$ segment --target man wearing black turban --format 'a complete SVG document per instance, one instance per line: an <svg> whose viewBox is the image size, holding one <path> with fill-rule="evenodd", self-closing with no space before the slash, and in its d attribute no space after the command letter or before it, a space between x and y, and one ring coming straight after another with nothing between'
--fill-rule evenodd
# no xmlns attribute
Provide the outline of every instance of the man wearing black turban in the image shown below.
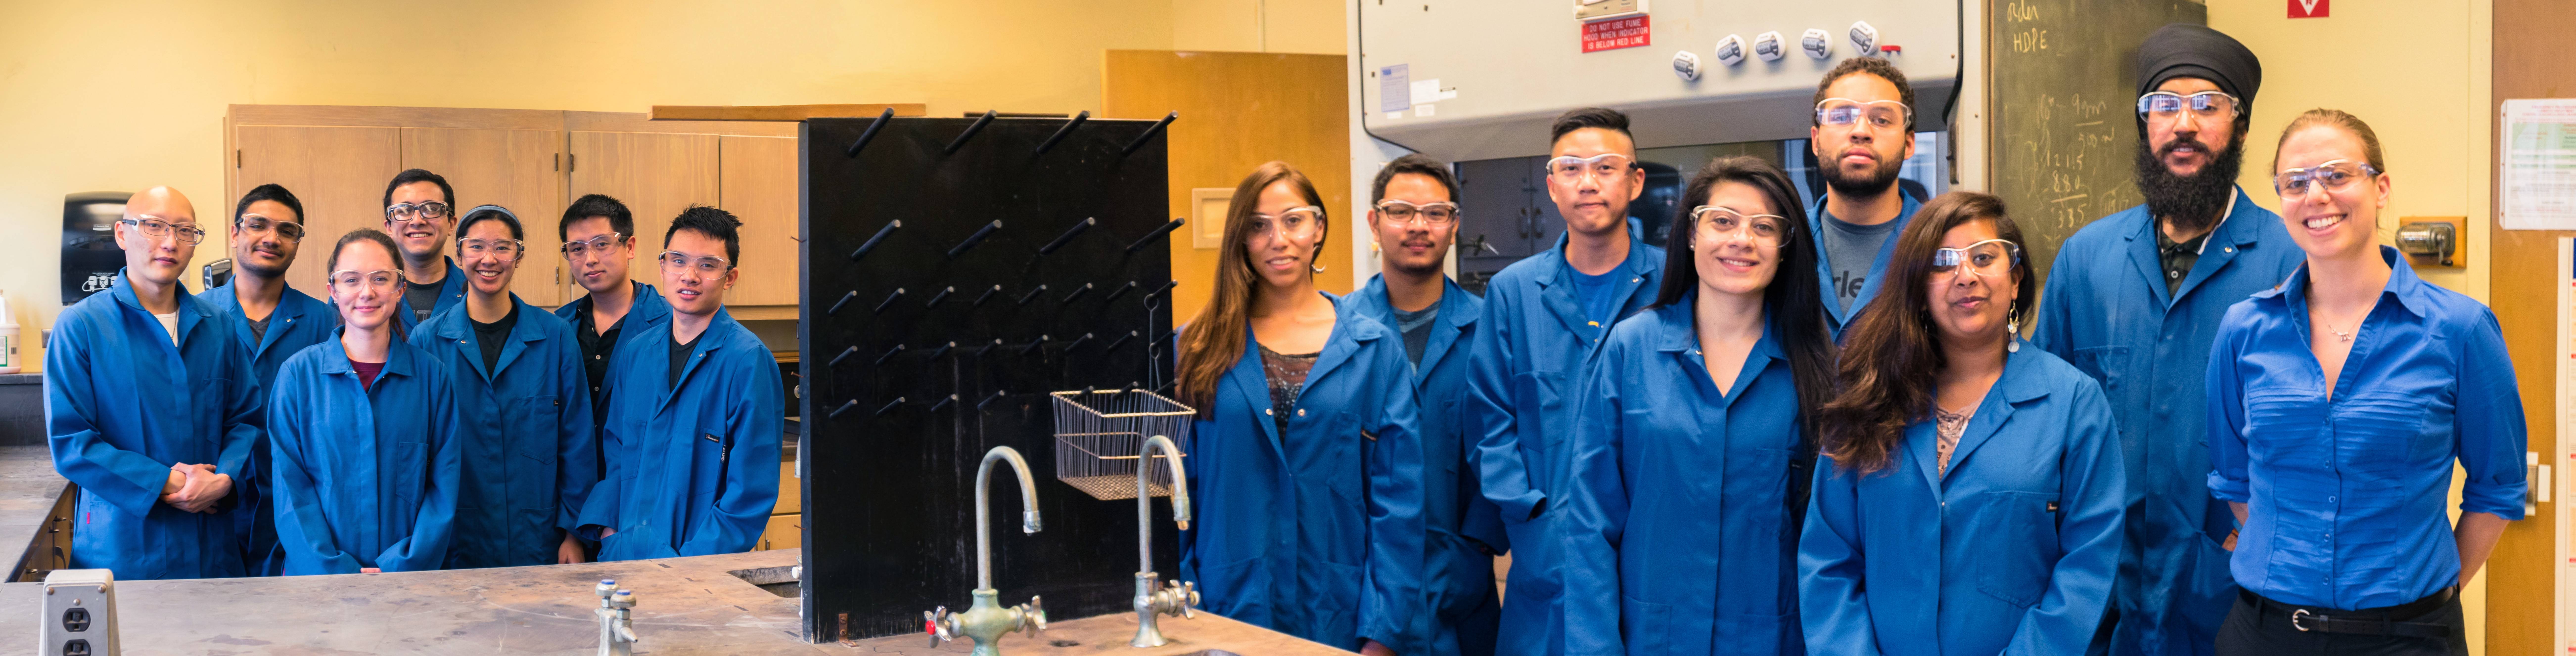
<svg viewBox="0 0 2576 656"><path fill-rule="evenodd" d="M2203 26L2176 23L2153 32L2139 51L2137 183L2146 203L2094 221L2065 242L2046 282L2032 341L2096 377L2111 398L2127 465L2126 545L2102 639L2110 654L2209 655L2236 591L2227 567L2235 524L2232 512L2209 494L2205 375L2215 331L2228 306L2285 279L2304 259L2276 214L2254 203L2234 182L2243 156L2250 105L2261 82L2260 64L2252 52L2231 37Z"/></svg>

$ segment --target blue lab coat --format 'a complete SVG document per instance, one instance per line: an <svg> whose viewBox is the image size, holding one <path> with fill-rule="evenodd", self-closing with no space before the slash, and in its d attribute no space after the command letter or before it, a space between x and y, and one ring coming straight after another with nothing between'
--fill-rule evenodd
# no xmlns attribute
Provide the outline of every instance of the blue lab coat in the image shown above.
<svg viewBox="0 0 2576 656"><path fill-rule="evenodd" d="M433 317L463 302L466 289L464 273L454 262L452 258L446 258L447 276L442 280L438 299L431 310ZM408 336L421 321L416 319L406 293L409 289L407 281L397 292L396 318L401 322L402 331L397 335Z"/></svg>
<svg viewBox="0 0 2576 656"><path fill-rule="evenodd" d="M269 411L277 525L285 575L356 573L371 566L389 572L441 569L451 541L459 486L458 411L452 381L431 354L398 339L390 344L385 364L372 386L363 388L339 340L342 328L327 341L301 351L281 367Z"/></svg>
<svg viewBox="0 0 2576 656"><path fill-rule="evenodd" d="M1557 554L1561 538L1549 529L1548 497L1558 492L1559 443L1570 433L1575 407L1573 399L1586 357L1610 328L1586 320L1564 252L1567 241L1562 235L1554 247L1506 267L1488 282L1483 316L1471 353L1465 423L1474 438L1482 493L1499 507L1512 547L1497 653L1509 656L1564 653L1564 627L1558 601L1562 587ZM1623 298L1616 316L1625 317L1651 303L1660 285L1665 252L1632 235L1627 259L1613 270L1628 272L1628 279L1614 282L1613 293Z"/></svg>
<svg viewBox="0 0 2576 656"><path fill-rule="evenodd" d="M1809 239L1816 251L1816 264L1829 328L1838 338L1846 328L1857 321L1859 315L1875 297L1888 273L1887 269L1895 247L1906 226L1921 206L1921 202L1911 195L1891 190L1902 197L1902 208L1867 273L1857 296L1847 308L1840 305L1834 294L1833 267L1823 239ZM1825 229L1826 199L1820 196L1809 208L1809 235L1822 235Z"/></svg>
<svg viewBox="0 0 2576 656"><path fill-rule="evenodd" d="M2082 372L2040 349L2026 347L2008 356L2005 369L1965 426L1946 476L1937 473L1935 425L1928 417L1911 423L1889 469L1861 475L1820 458L1799 551L1802 618L1810 654L2033 656L2085 653L2103 617L2121 551L2123 474L2111 410L2098 385Z"/></svg>
<svg viewBox="0 0 2576 656"><path fill-rule="evenodd" d="M1193 423L1189 481L1198 519L1180 538L1182 579L1196 581L1208 611L1342 649L1358 650L1366 638L1400 649L1424 643L1429 631L1423 582L1422 453L1410 372L1400 335L1373 320L1346 314L1339 318L1307 377L1285 435L1278 431L1262 359L1247 327L1245 353L1217 386L1210 415Z"/></svg>
<svg viewBox="0 0 2576 656"><path fill-rule="evenodd" d="M1570 459L1564 504L1566 654L1804 654L1797 606L1796 525L1791 495L1793 475L1805 475L1797 392L1785 350L1769 329L1750 351L1730 389L1719 390L1710 376L1694 327L1693 293L1676 304L1650 309L1617 325L1588 365L1575 425L1566 446Z"/></svg>
<svg viewBox="0 0 2576 656"><path fill-rule="evenodd" d="M472 409L459 415L456 432L461 467L453 543L445 566L450 569L554 564L562 538L574 531L583 500L598 481L594 421L589 405L588 382L572 326L512 295L519 316L500 351L496 366L487 369L469 311L443 312L422 325L408 341L441 363L453 385L459 407Z"/></svg>
<svg viewBox="0 0 2576 656"><path fill-rule="evenodd" d="M655 338L617 350L610 366L615 385L602 438L609 458L606 476L585 500L579 525L616 530L600 541L599 561L609 561L742 552L750 549L766 528L778 494L783 418L782 382L774 355L745 327L720 308L697 341L676 390L668 381L670 318L626 325L630 335L640 331Z"/></svg>
<svg viewBox="0 0 2576 656"><path fill-rule="evenodd" d="M331 306L288 286L269 316L269 327L264 337L255 339L232 284L210 289L199 297L214 307L232 326L235 337L249 349L258 383L264 391L273 391L276 371L286 360L307 347L328 340L340 321ZM242 539L245 562L251 575L277 575L279 566L273 510L267 500L270 495L265 489L270 453L264 432L252 447L248 475L235 481L235 493L242 496L243 512L234 513Z"/></svg>
<svg viewBox="0 0 2576 656"><path fill-rule="evenodd" d="M645 344L636 348L650 348L668 339L668 318L671 310L667 302L652 285L630 281L634 296L628 312L622 320L625 325L612 352L624 352L630 346ZM581 324L580 314L585 311L584 297L564 304L554 309L554 314L578 331ZM595 415L606 407L613 383L596 384L590 396ZM637 329L647 324L661 326L658 331ZM606 380L614 381L613 375Z"/></svg>
<svg viewBox="0 0 2576 656"><path fill-rule="evenodd" d="M177 290L179 347L173 347L170 334L142 305L122 272L109 290L73 304L57 317L43 372L48 440L56 472L79 486L70 557L71 568L109 568L119 580L234 577L245 574L236 520L251 448L264 434L260 411L265 397L254 376L249 353L209 302ZM234 491L209 514L185 512L159 501L174 463L211 464L235 481Z"/></svg>
<svg viewBox="0 0 2576 656"><path fill-rule="evenodd" d="M1495 595L1493 556L1510 548L1497 508L1481 494L1461 416L1466 394L1467 354L1483 311L1483 300L1444 278L1444 289L1420 363L1412 368L1423 452L1423 517L1426 549L1424 590L1430 596L1429 645L1405 652L1432 656L1491 655L1499 619L1499 602ZM1403 346L1383 277L1374 275L1362 289L1339 300L1342 314L1366 317L1396 333L1397 345Z"/></svg>
<svg viewBox="0 0 2576 656"><path fill-rule="evenodd" d="M2210 493L2205 400L2207 362L2219 325L2229 306L2283 282L2305 259L2276 214L2259 206L2240 190L2225 220L2215 227L2178 293L2168 292L2158 249L2154 216L2140 205L2086 225L2061 247L2043 294L2031 343L2063 358L2100 382L2117 422L2127 480L2125 546L2113 599L2117 622L2110 646L2114 654L2204 655L2213 653L2217 630L2234 602L2236 587L2229 577L2229 553L2222 545L2235 526L2232 512Z"/></svg>

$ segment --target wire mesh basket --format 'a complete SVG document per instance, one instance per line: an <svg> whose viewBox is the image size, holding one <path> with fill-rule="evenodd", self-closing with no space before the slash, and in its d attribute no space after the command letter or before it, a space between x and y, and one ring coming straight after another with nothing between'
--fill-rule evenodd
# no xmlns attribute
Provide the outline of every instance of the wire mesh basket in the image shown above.
<svg viewBox="0 0 2576 656"><path fill-rule="evenodd" d="M1066 390L1052 393L1055 416L1055 478L1101 500L1135 499L1140 449L1146 439L1158 435L1169 437L1176 447L1186 445L1194 409L1147 390ZM1170 468L1159 450L1146 468L1150 496L1170 496Z"/></svg>

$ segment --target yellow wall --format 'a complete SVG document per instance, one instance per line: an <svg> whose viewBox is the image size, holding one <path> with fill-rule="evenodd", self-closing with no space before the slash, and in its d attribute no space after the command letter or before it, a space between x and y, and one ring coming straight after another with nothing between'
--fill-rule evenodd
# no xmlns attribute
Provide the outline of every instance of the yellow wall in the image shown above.
<svg viewBox="0 0 2576 656"><path fill-rule="evenodd" d="M2484 301L2488 298L2488 249L2492 135L2488 117L2491 80L2491 0L2431 0L2335 3L2330 18L2289 20L2280 0L2210 0L2209 25L2244 42L2262 60L2265 80L2253 107L2251 140L2241 184L2260 204L2279 207L2268 181L2281 128L2300 111L2321 107L2345 110L2368 122L2380 139L2393 182L2391 197L2379 226L2384 243L2405 216L2468 216L2468 260L2462 269L2418 269L2424 279ZM2485 653L2487 585L2483 574L2461 592L2472 653ZM2454 507L2459 494L2455 475Z"/></svg>
<svg viewBox="0 0 2576 656"><path fill-rule="evenodd" d="M231 209L224 195L221 121L228 104L326 104L513 108L642 112L652 104L776 104L854 102L927 102L932 116L987 109L1068 113L1101 109L1100 51L1171 48L1175 0L998 0L970 3L828 2L711 3L667 1L361 3L266 0L232 3L13 2L0 26L0 170L0 242L16 245L0 280L30 343L59 311L59 219L64 193L171 185L192 196L201 219L214 224ZM198 264L225 257L217 233L198 249Z"/></svg>

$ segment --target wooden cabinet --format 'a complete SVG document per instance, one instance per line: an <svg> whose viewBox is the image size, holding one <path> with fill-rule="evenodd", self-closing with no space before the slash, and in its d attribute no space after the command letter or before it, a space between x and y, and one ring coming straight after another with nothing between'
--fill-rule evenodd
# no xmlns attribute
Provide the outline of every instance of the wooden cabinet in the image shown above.
<svg viewBox="0 0 2576 656"><path fill-rule="evenodd" d="M492 203L510 209L521 221L528 253L522 259L511 290L530 304L551 307L567 300L565 263L560 254L557 226L564 201L560 170L559 132L536 129L401 128L403 168L420 168L443 175L455 190L458 219L471 207Z"/></svg>
<svg viewBox="0 0 2576 656"><path fill-rule="evenodd" d="M287 279L291 286L315 297L326 297L324 264L331 248L342 234L360 227L381 228L384 187L401 167L399 130L394 127L243 125L236 127L231 138L236 147L230 192L219 198L196 198L200 223L209 229L208 245L228 250L232 208L241 196L260 184L278 183L296 195L304 207L307 236L299 245L296 261L290 263Z"/></svg>
<svg viewBox="0 0 2576 656"><path fill-rule="evenodd" d="M742 275L727 296L728 303L746 306L791 306L799 303L798 266L799 167L796 137L723 136L720 141L720 206L737 215L744 223L740 230Z"/></svg>
<svg viewBox="0 0 2576 656"><path fill-rule="evenodd" d="M665 249L665 234L672 218L691 205L715 205L719 202L718 137L705 134L666 134L631 132L570 131L569 148L572 159L569 194L573 198L595 193L608 195L622 201L634 215L637 253L629 275L648 284L661 285L656 256Z"/></svg>

